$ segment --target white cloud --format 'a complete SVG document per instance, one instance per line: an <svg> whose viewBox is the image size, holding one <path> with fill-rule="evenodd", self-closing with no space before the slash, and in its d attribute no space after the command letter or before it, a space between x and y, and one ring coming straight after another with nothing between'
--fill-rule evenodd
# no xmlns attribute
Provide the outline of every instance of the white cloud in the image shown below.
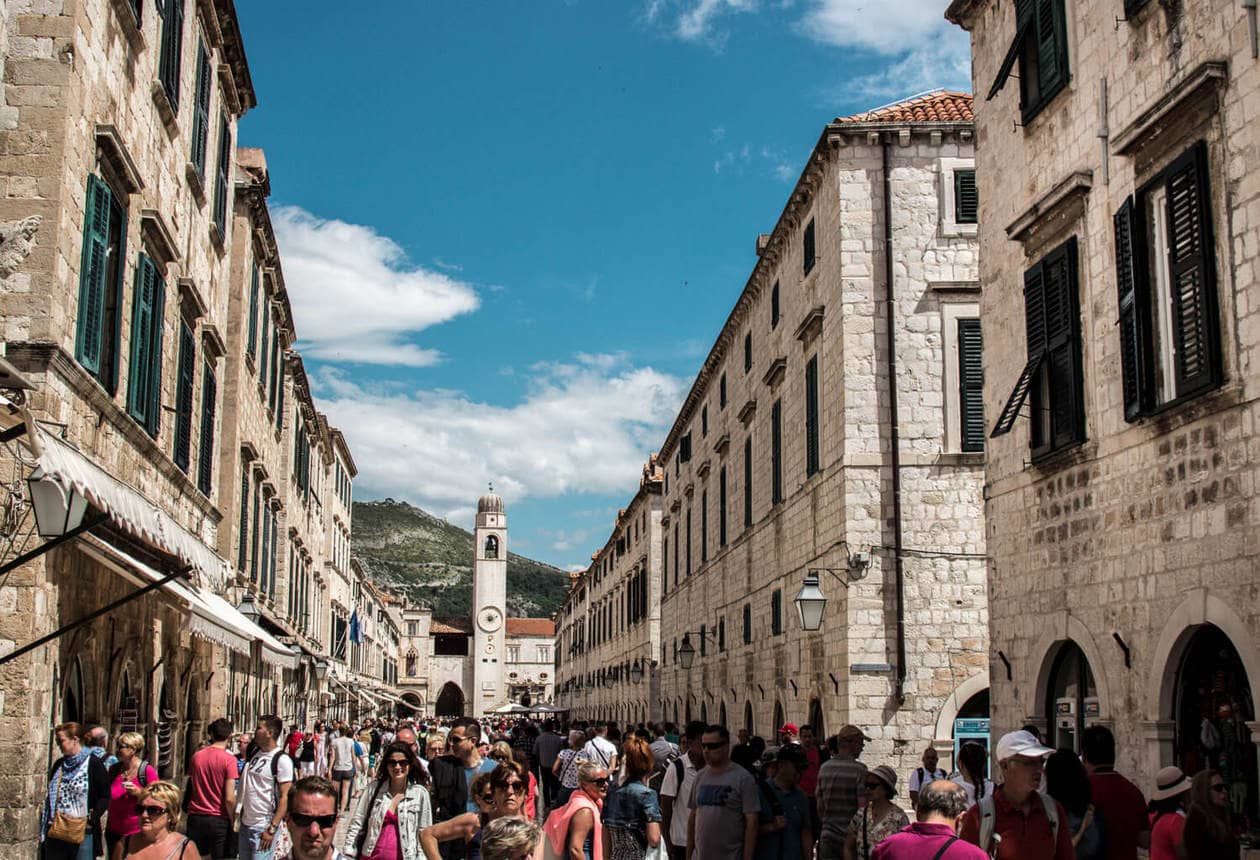
<svg viewBox="0 0 1260 860"><path fill-rule="evenodd" d="M427 366L440 361L440 353L414 344L414 337L424 329L478 309L479 300L472 286L441 273L410 264L403 249L392 239L367 226L320 218L296 206L278 206L271 211L282 256L287 286L292 299L300 348L309 358L369 364Z"/></svg>
<svg viewBox="0 0 1260 860"><path fill-rule="evenodd" d="M840 47L863 48L887 55L922 49L925 39L951 26L943 18L945 4L938 0L813 0L799 23L800 31L811 39Z"/></svg>
<svg viewBox="0 0 1260 860"><path fill-rule="evenodd" d="M510 407L474 401L459 392L439 390L400 392L394 387L371 387L354 382L337 370L325 367L314 379L321 407L346 434L361 470L355 488L367 497L403 498L429 510L454 513L485 492L488 480L510 503L526 497L553 497L574 493L627 493L635 487L648 454L661 443L685 394L684 380L646 367L632 367L622 356L588 355L563 363L536 365L525 400Z"/></svg>
<svg viewBox="0 0 1260 860"><path fill-rule="evenodd" d="M911 52L895 62L890 62L878 71L843 81L836 88L849 94L858 93L881 99L901 98L938 87L971 91L971 71L966 34L959 29L956 33L941 33L919 50Z"/></svg>
<svg viewBox="0 0 1260 860"><path fill-rule="evenodd" d="M705 43L719 50L725 42L727 35L717 24L720 20L733 14L751 12L758 8L758 0L648 0L644 8L644 17L651 24L663 24L672 35L685 41Z"/></svg>

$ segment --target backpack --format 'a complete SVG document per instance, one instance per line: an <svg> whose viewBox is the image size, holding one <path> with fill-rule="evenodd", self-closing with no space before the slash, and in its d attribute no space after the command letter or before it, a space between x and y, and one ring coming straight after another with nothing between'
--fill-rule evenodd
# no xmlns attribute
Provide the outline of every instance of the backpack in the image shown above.
<svg viewBox="0 0 1260 860"><path fill-rule="evenodd" d="M684 764L681 754L670 757L661 767L656 769L648 781L648 786L656 793L659 799L664 778L672 766L674 770L677 782L680 789L684 778Z"/></svg>
<svg viewBox="0 0 1260 860"><path fill-rule="evenodd" d="M983 850L990 853L990 843L994 841L995 815L995 803L993 793L978 800L979 828L978 846ZM1057 841L1057 836L1059 825L1059 819L1056 800L1038 791L1037 795L1042 803L1051 826L1052 838ZM996 838L1000 841L1000 835Z"/></svg>
<svg viewBox="0 0 1260 860"><path fill-rule="evenodd" d="M272 757L270 763L270 769L273 785L273 812L277 808L279 795L278 788L278 769L279 761L282 757L290 759L290 765L293 769L293 763L291 758L278 746L275 753Z"/></svg>

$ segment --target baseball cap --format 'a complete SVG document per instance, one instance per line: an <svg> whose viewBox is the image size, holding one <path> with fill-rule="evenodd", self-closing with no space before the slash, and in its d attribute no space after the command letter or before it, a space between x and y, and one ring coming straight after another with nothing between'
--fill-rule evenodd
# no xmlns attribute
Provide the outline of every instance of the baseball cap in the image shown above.
<svg viewBox="0 0 1260 860"><path fill-rule="evenodd" d="M779 734L791 733L792 734L799 734L799 729L795 724L789 723L785 723L779 730Z"/></svg>
<svg viewBox="0 0 1260 860"><path fill-rule="evenodd" d="M836 733L836 737L843 741L861 740L865 741L870 739L861 729L852 724L846 724Z"/></svg>
<svg viewBox="0 0 1260 860"><path fill-rule="evenodd" d="M1050 755L1055 750L1041 744L1031 733L1022 730L1007 733L1000 738L996 747L996 758L999 763L1018 755L1036 758Z"/></svg>

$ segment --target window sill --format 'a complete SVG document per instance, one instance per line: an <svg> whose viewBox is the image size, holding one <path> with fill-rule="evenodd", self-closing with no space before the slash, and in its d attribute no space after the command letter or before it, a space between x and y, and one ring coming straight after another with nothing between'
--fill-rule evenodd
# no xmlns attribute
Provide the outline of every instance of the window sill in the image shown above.
<svg viewBox="0 0 1260 860"><path fill-rule="evenodd" d="M1215 413L1238 406L1245 402L1244 394L1239 384L1217 386L1194 394L1188 395L1163 405L1131 422L1129 426L1145 426L1154 427L1157 434L1162 435L1171 432Z"/></svg>
<svg viewBox="0 0 1260 860"><path fill-rule="evenodd" d="M985 463L985 456L984 452L942 452L937 459L937 465L944 466L983 466Z"/></svg>
<svg viewBox="0 0 1260 860"><path fill-rule="evenodd" d="M1055 472L1082 465L1096 457L1098 449L1097 442L1090 442L1087 438L1070 443L1060 448L1033 455L1028 467L1044 473Z"/></svg>
<svg viewBox="0 0 1260 860"><path fill-rule="evenodd" d="M177 108L170 100L169 96L160 80L151 81L151 98L157 109L169 134L173 137L178 134L178 127Z"/></svg>
<svg viewBox="0 0 1260 860"><path fill-rule="evenodd" d="M1054 101L1058 95L1068 88L1071 80L1070 75L1046 94L1035 104L1026 108L1021 105L1021 126L1027 134L1032 122L1046 110Z"/></svg>
<svg viewBox="0 0 1260 860"><path fill-rule="evenodd" d="M120 21L125 37L135 52L139 53L145 48L146 42L144 38L140 21L130 0L110 0Z"/></svg>
<svg viewBox="0 0 1260 860"><path fill-rule="evenodd" d="M200 208L205 206L207 200L204 183L200 174L196 166L191 162L187 162L185 168L185 175L188 186L197 202Z"/></svg>
<svg viewBox="0 0 1260 860"><path fill-rule="evenodd" d="M218 256L222 257L225 251L225 236L220 226L216 223L212 222L208 229L209 235L212 243Z"/></svg>

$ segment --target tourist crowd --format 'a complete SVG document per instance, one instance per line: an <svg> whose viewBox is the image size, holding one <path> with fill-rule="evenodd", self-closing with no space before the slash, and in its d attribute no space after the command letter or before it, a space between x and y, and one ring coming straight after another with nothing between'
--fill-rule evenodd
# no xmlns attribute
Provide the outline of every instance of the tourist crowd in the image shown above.
<svg viewBox="0 0 1260 860"><path fill-rule="evenodd" d="M961 745L953 774L940 768L937 749L929 747L905 780L914 821L898 803L899 774L886 764L869 765L861 759L868 736L849 724L821 744L810 726L783 725L773 746L741 729L733 740L724 726L689 722L681 732L669 722L620 732L616 725L452 720L335 722L285 729L279 717L263 716L251 733L237 733L226 718L209 723L205 744L192 756L183 788L163 779L145 756L144 736L130 731L118 736L111 756L105 730L66 722L55 729L61 755L51 768L41 822L42 853L49 860L190 860L232 857L250 860L632 860L1132 860L1144 849L1151 860L1227 860L1240 857L1239 824L1220 773L1207 768L1192 778L1173 766L1157 772L1147 794L1115 770L1115 737L1103 726L1090 726L1081 737L1081 752L1044 746L1034 726L1001 736L991 752L975 741Z"/></svg>

